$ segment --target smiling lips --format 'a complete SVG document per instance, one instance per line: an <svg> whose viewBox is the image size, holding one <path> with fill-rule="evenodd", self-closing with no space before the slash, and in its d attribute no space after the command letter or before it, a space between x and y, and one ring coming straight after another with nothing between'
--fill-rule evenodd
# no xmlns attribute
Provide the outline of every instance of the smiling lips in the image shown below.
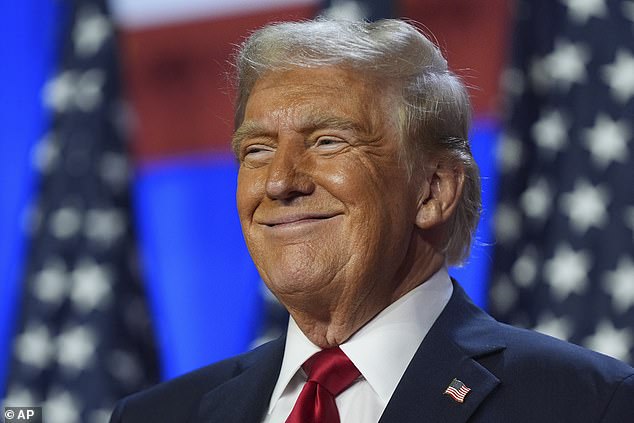
<svg viewBox="0 0 634 423"><path fill-rule="evenodd" d="M294 213L292 214L283 215L270 218L260 219L258 223L274 228L275 227L289 227L306 223L311 223L323 221L338 216L340 213Z"/></svg>

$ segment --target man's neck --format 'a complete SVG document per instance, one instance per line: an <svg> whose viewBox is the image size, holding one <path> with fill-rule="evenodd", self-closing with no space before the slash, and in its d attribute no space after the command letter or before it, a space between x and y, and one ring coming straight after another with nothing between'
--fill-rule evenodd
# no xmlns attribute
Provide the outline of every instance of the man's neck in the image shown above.
<svg viewBox="0 0 634 423"><path fill-rule="evenodd" d="M387 281L382 285L387 287L386 291L380 294L363 292L356 295L347 295L343 298L338 298L336 303L330 304L320 303L318 299L313 299L312 303L305 303L295 307L291 304L285 304L298 326L310 341L323 349L340 345L383 310L428 279L444 265L444 257L437 254L432 256L427 260L420 260L401 275L396 275L400 281L396 283Z"/></svg>

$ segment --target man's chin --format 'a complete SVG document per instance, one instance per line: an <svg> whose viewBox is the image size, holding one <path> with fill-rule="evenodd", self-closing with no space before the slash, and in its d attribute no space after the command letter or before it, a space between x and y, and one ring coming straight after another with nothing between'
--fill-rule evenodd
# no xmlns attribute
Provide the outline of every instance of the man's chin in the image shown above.
<svg viewBox="0 0 634 423"><path fill-rule="evenodd" d="M268 273L265 282L268 287L282 303L291 302L308 299L309 302L323 294L333 295L337 289L333 285L337 283L330 278L325 278L323 273L313 268L311 269L300 268L287 266L285 271Z"/></svg>

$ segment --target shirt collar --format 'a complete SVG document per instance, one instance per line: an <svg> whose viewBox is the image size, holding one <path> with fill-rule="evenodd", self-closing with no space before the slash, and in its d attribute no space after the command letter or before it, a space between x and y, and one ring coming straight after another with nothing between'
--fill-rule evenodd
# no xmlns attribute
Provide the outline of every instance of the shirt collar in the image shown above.
<svg viewBox="0 0 634 423"><path fill-rule="evenodd" d="M299 328L291 315L289 319L284 354L282 364L276 385L272 394L269 409L269 415L293 377L301 367L304 362L313 355L321 350L321 349L310 341Z"/></svg>
<svg viewBox="0 0 634 423"><path fill-rule="evenodd" d="M384 309L344 343L339 346L355 365L382 401L387 404L420 344L437 318L443 310L452 294L453 288L446 268L442 268L429 279ZM307 359L321 349L315 345L303 334L291 316L289 321L284 355L279 377L271 398L269 411L274 407L293 377Z"/></svg>

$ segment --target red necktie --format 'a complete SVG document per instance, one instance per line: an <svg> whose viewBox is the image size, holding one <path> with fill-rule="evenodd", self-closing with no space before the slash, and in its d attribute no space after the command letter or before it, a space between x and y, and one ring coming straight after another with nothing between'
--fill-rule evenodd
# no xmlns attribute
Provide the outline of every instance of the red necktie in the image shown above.
<svg viewBox="0 0 634 423"><path fill-rule="evenodd" d="M307 360L302 367L309 377L301 392L295 405L285 423L340 423L339 415L335 401L335 397L348 388L360 376L360 372L340 348L336 347L320 351Z"/></svg>

